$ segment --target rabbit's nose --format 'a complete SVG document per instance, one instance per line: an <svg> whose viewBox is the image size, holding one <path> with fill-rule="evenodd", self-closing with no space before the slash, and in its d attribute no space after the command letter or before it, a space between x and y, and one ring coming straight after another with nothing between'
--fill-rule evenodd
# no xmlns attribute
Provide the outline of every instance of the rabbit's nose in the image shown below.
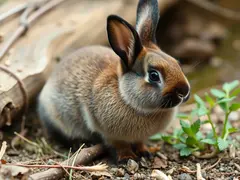
<svg viewBox="0 0 240 180"><path fill-rule="evenodd" d="M184 102L188 100L190 96L190 89L189 85L184 83L185 84L178 84L175 89L175 92L177 96L181 99L183 99Z"/></svg>

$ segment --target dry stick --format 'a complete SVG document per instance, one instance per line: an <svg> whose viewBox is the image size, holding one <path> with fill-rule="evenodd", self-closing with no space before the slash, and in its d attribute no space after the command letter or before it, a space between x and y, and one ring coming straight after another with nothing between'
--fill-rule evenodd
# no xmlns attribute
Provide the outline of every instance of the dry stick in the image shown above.
<svg viewBox="0 0 240 180"><path fill-rule="evenodd" d="M107 165L103 164L99 164L92 166L69 166L60 164L52 165L33 165L17 164L11 164L11 165L24 167L31 168L60 168L62 169L60 170L64 170L62 168L68 169L71 169L83 171L106 171L107 169Z"/></svg>
<svg viewBox="0 0 240 180"><path fill-rule="evenodd" d="M3 155L4 155L7 148L7 144L5 140L4 142L3 140L0 152L0 160L2 160Z"/></svg>
<svg viewBox="0 0 240 180"><path fill-rule="evenodd" d="M65 0L53 0L51 1L42 7L40 8L33 14L27 19L28 21L20 26L14 33L10 38L4 45L1 49L0 54L0 61L3 58L6 53L16 40L24 34L28 28L28 26L32 25L39 17L51 9L63 2Z"/></svg>
<svg viewBox="0 0 240 180"><path fill-rule="evenodd" d="M206 171L207 170L209 170L213 168L218 164L220 163L218 162L220 162L222 158L219 158L213 165L209 166L208 166L202 169ZM188 173L195 173L198 171L194 170L191 170L188 168L189 169L185 168L183 169L179 169L182 171Z"/></svg>
<svg viewBox="0 0 240 180"><path fill-rule="evenodd" d="M0 15L0 23L1 23L6 20L8 20L6 19L14 15L15 14L19 13L25 9L27 8L28 4L29 3L25 3L25 4L18 5L18 6L12 9L11 9L8 11Z"/></svg>
<svg viewBox="0 0 240 180"><path fill-rule="evenodd" d="M15 7L0 15L0 24L2 23L9 18L14 15L18 13L19 13L27 8L28 8L29 5L37 7L46 2L50 0L39 0L41 1L30 2L26 2L28 3L21 4Z"/></svg>
<svg viewBox="0 0 240 180"><path fill-rule="evenodd" d="M18 83L21 91L22 91L24 102L24 115L26 115L28 108L28 96L27 91L24 85L24 84L20 78L13 72L7 68L1 65L0 66L0 70L4 71L5 72L14 78Z"/></svg>
<svg viewBox="0 0 240 180"><path fill-rule="evenodd" d="M199 163L196 164L197 168L197 180L206 180L202 177L201 168L201 167Z"/></svg>
<svg viewBox="0 0 240 180"><path fill-rule="evenodd" d="M102 144L97 144L97 145L87 148L83 148L77 156L76 159L75 163L73 164L74 166L79 165L77 164L83 165L87 164L104 153L104 148ZM53 168L45 171L30 175L30 179L36 180L40 180L60 179L64 174L64 170L59 168ZM61 165L66 165L67 163L72 164L73 161L75 156L73 156L69 159L64 161Z"/></svg>
<svg viewBox="0 0 240 180"><path fill-rule="evenodd" d="M222 159L223 158L219 158L214 164L210 166L203 169L204 170L209 170L213 168L218 164L219 164L219 163Z"/></svg>
<svg viewBox="0 0 240 180"><path fill-rule="evenodd" d="M15 150L16 150L15 145L16 147L16 143L17 145L20 140L21 140L21 136L20 138L17 134L11 141L11 147ZM21 129L20 135L23 137L27 134L28 130L27 129L23 129L22 131Z"/></svg>

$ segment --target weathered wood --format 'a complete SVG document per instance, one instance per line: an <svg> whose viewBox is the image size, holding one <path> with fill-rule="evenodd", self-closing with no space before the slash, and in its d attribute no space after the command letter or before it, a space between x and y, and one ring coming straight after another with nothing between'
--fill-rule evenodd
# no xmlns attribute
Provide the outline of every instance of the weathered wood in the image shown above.
<svg viewBox="0 0 240 180"><path fill-rule="evenodd" d="M138 0L100 0L96 1L88 0L65 0L63 3L52 10L35 22L30 28L25 36L21 37L12 47L8 53L0 60L0 64L9 70L19 78L23 84L28 96L29 100L33 100L37 95L43 86L53 67L56 62L54 59L68 53L72 49L91 44L107 44L106 27L106 17L110 14L117 14L121 16L131 23L134 24L136 17L136 8ZM17 113L23 109L24 105L24 99L23 92L20 87L18 81L10 74L0 69L0 128L6 124L11 125L11 119L15 117ZM19 18L12 19L0 25L0 35L2 35L4 39L8 39L16 29L19 23ZM8 10L19 5L28 2L25 0L11 0L0 7L0 13L6 12ZM160 11L162 11L178 0L159 0ZM10 111L10 115L6 113ZM4 42L0 44L2 46Z"/></svg>

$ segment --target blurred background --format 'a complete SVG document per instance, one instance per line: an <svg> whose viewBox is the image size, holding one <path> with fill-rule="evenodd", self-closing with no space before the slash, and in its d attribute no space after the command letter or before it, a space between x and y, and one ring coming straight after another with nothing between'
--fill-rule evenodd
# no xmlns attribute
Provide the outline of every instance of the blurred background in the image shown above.
<svg viewBox="0 0 240 180"><path fill-rule="evenodd" d="M9 69L18 76L26 87L29 103L35 100L49 75L52 69L58 61L72 52L84 46L99 44L109 46L106 30L106 17L111 14L116 14L122 17L135 26L136 16L136 9L138 0L24 0L0 0L0 64ZM192 94L197 93L200 97L211 88L218 88L225 82L240 79L240 0L159 0L160 18L157 31L157 42L161 49L181 62L182 67L190 82L192 89ZM17 85L18 82L6 72L0 71L0 127L6 124L11 126L11 121L6 119L16 117L16 113L23 110L26 106L27 100L24 100L23 94ZM3 20L3 15L22 5L30 10L34 2L40 2L37 6L36 11L44 9L47 4L55 3L56 5L44 14L39 16L33 23L32 22L24 35L24 29L22 33L7 50L3 56L2 52L16 32L24 26L20 21L24 14L22 10L10 17ZM192 96L188 103L193 103L193 96ZM6 115L6 110L10 111L11 115ZM31 12L29 17L36 12Z"/></svg>
<svg viewBox="0 0 240 180"><path fill-rule="evenodd" d="M238 0L159 0L159 4L161 12L161 16L157 32L157 41L162 50L170 54L182 63L183 69L190 81L192 88L192 93L204 93L209 87L218 86L227 81L231 81L236 79L240 80L240 1ZM125 1L125 6L118 14L122 15L133 24L135 19L135 5L131 5L137 2L133 0ZM74 50L82 46L82 40L76 41L71 48ZM131 6L132 10L127 13L122 12ZM108 45L107 39L103 44ZM99 27L95 27L96 31Z"/></svg>

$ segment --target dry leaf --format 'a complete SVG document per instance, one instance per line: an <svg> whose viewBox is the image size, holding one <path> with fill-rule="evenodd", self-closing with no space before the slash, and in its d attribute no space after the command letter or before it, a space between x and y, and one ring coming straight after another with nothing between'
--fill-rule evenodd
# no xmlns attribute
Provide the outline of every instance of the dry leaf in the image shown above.
<svg viewBox="0 0 240 180"><path fill-rule="evenodd" d="M105 177L112 178L111 174L105 171L94 171L96 172L91 172L91 176L93 179L97 179L103 177Z"/></svg>
<svg viewBox="0 0 240 180"><path fill-rule="evenodd" d="M161 169L161 168L165 169L167 166L167 161L165 159L161 159L157 157L155 157L154 160L153 164L153 168L157 169Z"/></svg>

